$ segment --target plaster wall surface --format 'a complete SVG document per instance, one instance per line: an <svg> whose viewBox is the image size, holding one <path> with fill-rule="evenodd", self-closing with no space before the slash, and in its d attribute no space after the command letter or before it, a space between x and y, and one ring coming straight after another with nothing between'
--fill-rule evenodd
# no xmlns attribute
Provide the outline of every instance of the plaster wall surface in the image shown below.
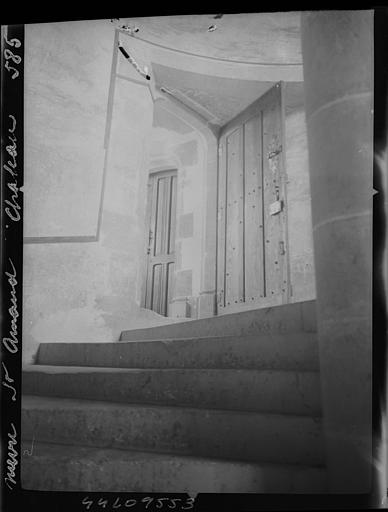
<svg viewBox="0 0 388 512"><path fill-rule="evenodd" d="M36 24L26 25L25 85L25 178L24 233L25 237L95 235L97 227L104 159L104 139L105 121L113 38L112 28L104 21Z"/></svg>
<svg viewBox="0 0 388 512"><path fill-rule="evenodd" d="M114 37L113 27L107 22L89 22L62 23L26 27L26 122L25 217L23 331L23 355L26 362L32 360L40 343L46 341L117 341L122 329L160 323L166 320L149 311L140 309L135 291L139 269L139 254L133 248L139 246L143 233L140 229L144 207L142 191L147 136L152 125L152 99L147 87L118 78L115 83L109 144L104 151L104 138Z"/></svg>

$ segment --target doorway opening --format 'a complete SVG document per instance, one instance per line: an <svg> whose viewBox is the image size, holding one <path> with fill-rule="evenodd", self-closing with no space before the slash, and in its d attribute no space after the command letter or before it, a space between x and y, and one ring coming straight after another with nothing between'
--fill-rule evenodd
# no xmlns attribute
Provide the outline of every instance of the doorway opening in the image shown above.
<svg viewBox="0 0 388 512"><path fill-rule="evenodd" d="M143 297L142 306L168 318L201 318L313 299L315 295L312 260L312 239L305 114L303 100L303 84L299 83L265 83L266 90L231 118L215 126L210 126L170 98L160 101L156 118L148 169L156 170L149 175L148 222L145 227L146 248L144 252ZM158 249L158 238L174 239L174 246L166 249L168 242ZM180 173L179 187L176 193L176 168ZM183 127L182 118L189 121ZM174 214L162 213L171 209Z"/></svg>
<svg viewBox="0 0 388 512"><path fill-rule="evenodd" d="M283 154L284 117L282 95L282 84L278 83L240 114L221 129L219 141L218 220L217 267L217 304L218 314L234 312L244 309L266 307L287 302L289 292L286 193Z"/></svg>
<svg viewBox="0 0 388 512"><path fill-rule="evenodd" d="M144 307L164 316L169 316L170 301L171 301L174 283L175 253L176 212L177 182L177 169L155 172L150 172L148 181L146 217L148 238L146 251Z"/></svg>

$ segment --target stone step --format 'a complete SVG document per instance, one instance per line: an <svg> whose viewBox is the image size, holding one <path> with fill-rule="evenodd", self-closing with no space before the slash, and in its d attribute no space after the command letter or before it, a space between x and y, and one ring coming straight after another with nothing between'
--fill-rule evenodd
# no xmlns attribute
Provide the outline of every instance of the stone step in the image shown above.
<svg viewBox="0 0 388 512"><path fill-rule="evenodd" d="M291 333L249 336L229 336L206 338L192 338L164 340L154 340L111 343L44 343L40 345L36 363L40 365L83 366L127 368L220 368L307 370L315 371L319 369L318 348L316 333Z"/></svg>
<svg viewBox="0 0 388 512"><path fill-rule="evenodd" d="M240 336L275 333L296 332L316 332L316 301L305 301L296 303L246 311L213 317L146 328L127 330L122 332L120 340L127 341L134 341L156 339L163 339L187 337L210 337L228 335Z"/></svg>
<svg viewBox="0 0 388 512"><path fill-rule="evenodd" d="M320 420L313 417L256 413L166 406L122 404L94 401L28 396L23 396L22 409L22 438L39 441L105 448L134 449L164 453L170 453L261 462L318 465L323 465L323 450L322 429Z"/></svg>
<svg viewBox="0 0 388 512"><path fill-rule="evenodd" d="M214 409L256 411L303 415L321 415L319 373L313 372L232 369L130 369L30 365L23 368L23 394L52 396L116 402L153 404L198 407Z"/></svg>
<svg viewBox="0 0 388 512"><path fill-rule="evenodd" d="M30 440L22 444L22 457L21 472L22 488L49 491L130 492L189 493L193 496L197 493L322 493L326 491L326 474L323 468L303 466L260 464L183 456L111 449L98 449L81 446L68 446L43 443L34 441L33 447ZM182 502L182 506L189 507L190 503ZM124 510L125 501L120 505ZM176 502L177 507L181 502ZM173 508L173 503L168 504Z"/></svg>

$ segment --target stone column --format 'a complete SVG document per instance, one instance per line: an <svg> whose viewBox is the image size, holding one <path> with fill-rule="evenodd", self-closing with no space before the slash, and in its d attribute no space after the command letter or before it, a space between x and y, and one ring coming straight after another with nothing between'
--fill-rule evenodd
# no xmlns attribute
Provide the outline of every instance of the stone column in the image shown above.
<svg viewBox="0 0 388 512"><path fill-rule="evenodd" d="M312 203L312 213L317 293L317 313L323 409L329 484L329 492L348 493L367 493L371 491L372 447L372 397L371 382L372 360L371 310L372 302L372 180L373 148L373 17L372 11L303 12L301 28Z"/></svg>

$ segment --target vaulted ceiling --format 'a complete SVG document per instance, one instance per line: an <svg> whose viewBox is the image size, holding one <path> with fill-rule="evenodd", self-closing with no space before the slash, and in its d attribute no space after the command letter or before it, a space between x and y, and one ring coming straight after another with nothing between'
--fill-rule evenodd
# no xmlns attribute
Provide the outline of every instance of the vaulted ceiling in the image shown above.
<svg viewBox="0 0 388 512"><path fill-rule="evenodd" d="M157 87L199 114L207 122L220 126L225 124L268 90L274 83L274 79L269 80L258 72L253 80L247 79L240 71L249 66L274 66L300 66L302 61L300 42L300 13L294 12L284 13L250 13L242 14L167 16L140 18L122 18L120 23L136 31L130 35L150 48L154 55L163 50L170 51L170 58L161 62L155 58L152 62L153 76ZM177 62L178 56L181 60L196 57L207 63L206 70L201 64L190 71L181 68ZM227 77L211 72L220 63L233 69Z"/></svg>
<svg viewBox="0 0 388 512"><path fill-rule="evenodd" d="M209 58L243 62L288 64L301 62L300 27L300 13L296 12L278 13L255 13L227 14L215 19L215 15L201 15L167 16L139 18L124 18L124 22L139 29L135 36L154 44ZM209 32L211 26L215 27Z"/></svg>
<svg viewBox="0 0 388 512"><path fill-rule="evenodd" d="M198 73L193 73L155 64L152 65L157 86L167 90L177 99L195 111L211 123L222 126L239 113L268 90L273 84L269 82L263 82L215 77Z"/></svg>

